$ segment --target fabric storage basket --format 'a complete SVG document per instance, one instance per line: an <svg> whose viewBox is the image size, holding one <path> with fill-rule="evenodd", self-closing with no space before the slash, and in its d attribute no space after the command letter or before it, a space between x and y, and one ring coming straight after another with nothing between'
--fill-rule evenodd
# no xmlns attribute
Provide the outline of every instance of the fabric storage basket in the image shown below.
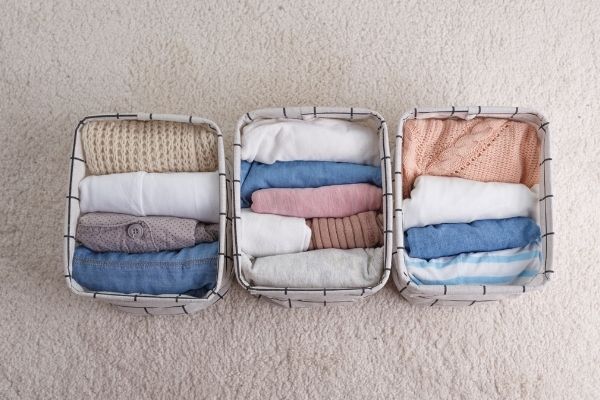
<svg viewBox="0 0 600 400"><path fill-rule="evenodd" d="M511 297L542 288L551 278L553 273L552 264L553 234L552 217L551 165L549 124L544 116L534 110L518 107L477 107L417 108L408 112L401 117L396 138L395 164L394 169L395 183L394 187L396 193L394 214L395 220L395 239L393 280L402 295L411 303L433 306L444 305L456 306L461 305L471 306L477 303L496 301L507 297ZM423 285L417 285L411 278L407 269L404 256L406 251L403 228L403 183L405 179L403 172L403 138L407 121L415 119L453 119L470 120L483 117L508 119L529 124L537 133L539 148L539 188L537 192L539 207L536 221L540 228L540 237L539 248L541 255L538 271L524 284L500 285Z"/></svg>
<svg viewBox="0 0 600 400"><path fill-rule="evenodd" d="M230 168L225 158L222 133L216 124L209 120L200 117L164 114L143 113L117 114L89 115L80 121L75 130L72 150L69 162L69 180L66 206L64 254L64 276L71 291L77 295L110 303L125 312L146 315L189 314L205 308L222 299L229 289L233 272L231 256L231 219L228 213L231 209L229 194L231 189ZM73 257L77 243L75 239L77 224L80 214L80 181L89 174L83 149L81 132L85 125L93 121L144 121L149 124L159 121L198 125L216 136L219 194L219 231L218 236L219 240L216 285L202 298L183 294L171 295L130 294L87 290L72 277Z"/></svg>
<svg viewBox="0 0 600 400"><path fill-rule="evenodd" d="M393 239L392 234L392 223L391 160L388 141L386 121L377 113L366 109L356 108L321 107L285 107L261 109L249 112L240 119L236 128L234 143L234 169L233 200L234 204L233 247L234 268L238 281L249 293L284 307L304 307L323 306L353 302L376 293L385 285L391 272L391 263ZM242 133L244 127L252 122L276 119L282 121L304 120L309 118L322 118L349 121L367 125L374 135L378 135L375 142L379 149L375 149L377 160L371 164L381 172L381 183L383 223L381 227L383 232L383 246L381 274L376 284L364 287L343 288L313 287L279 287L254 285L244 274L242 264L246 256L241 247L242 240L241 193ZM345 264L338 267L344 268Z"/></svg>

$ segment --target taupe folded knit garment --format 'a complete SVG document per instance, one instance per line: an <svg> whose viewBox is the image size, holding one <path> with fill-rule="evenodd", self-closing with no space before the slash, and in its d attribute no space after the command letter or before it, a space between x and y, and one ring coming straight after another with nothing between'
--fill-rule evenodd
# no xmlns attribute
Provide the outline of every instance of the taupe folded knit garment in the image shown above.
<svg viewBox="0 0 600 400"><path fill-rule="evenodd" d="M306 220L306 224L310 227L312 232L310 244L308 250L334 248L342 249L363 248L377 247L383 245L383 215L373 211L369 211L342 218L314 218Z"/></svg>
<svg viewBox="0 0 600 400"><path fill-rule="evenodd" d="M198 172L213 171L218 168L217 139L214 134L202 126L183 123L163 121L93 121L85 124L81 133L82 143L89 174L96 175L142 171L151 172Z"/></svg>

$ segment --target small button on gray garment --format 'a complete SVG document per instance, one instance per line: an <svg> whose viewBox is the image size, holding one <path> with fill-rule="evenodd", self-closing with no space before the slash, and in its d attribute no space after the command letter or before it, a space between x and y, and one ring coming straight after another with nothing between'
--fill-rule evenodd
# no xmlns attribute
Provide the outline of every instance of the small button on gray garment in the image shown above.
<svg viewBox="0 0 600 400"><path fill-rule="evenodd" d="M143 234L144 229L142 225L137 223L135 223L128 226L127 231L128 236L134 239L140 238Z"/></svg>

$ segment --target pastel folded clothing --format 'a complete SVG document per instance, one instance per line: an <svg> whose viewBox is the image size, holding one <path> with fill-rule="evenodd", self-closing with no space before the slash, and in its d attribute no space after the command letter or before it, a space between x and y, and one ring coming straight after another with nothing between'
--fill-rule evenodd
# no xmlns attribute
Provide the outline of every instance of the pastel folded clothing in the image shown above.
<svg viewBox="0 0 600 400"><path fill-rule="evenodd" d="M359 122L340 119L314 118L307 119L265 119L255 121L243 127L241 139L242 143L241 154L242 160L271 164L277 161L293 161L297 160L312 161L335 161L362 164L379 165L380 160L379 151L378 136L374 130Z"/></svg>
<svg viewBox="0 0 600 400"><path fill-rule="evenodd" d="M87 167L91 175L96 175L142 171L151 172L190 172L213 171L218 168L217 141L216 135L201 125L153 120L155 121L91 121L83 125L81 132L81 138Z"/></svg>
<svg viewBox="0 0 600 400"><path fill-rule="evenodd" d="M311 237L311 230L306 224L303 218L290 217L271 214L263 214L255 213L246 208L241 210L241 248L244 253L254 257L261 257L265 256L306 251L309 245Z"/></svg>
<svg viewBox="0 0 600 400"><path fill-rule="evenodd" d="M250 163L242 160L241 165L241 193L242 207L249 207L251 202L251 194L257 190L268 188L310 188L333 185L360 183L369 183L381 187L382 183L380 167L348 163L313 161L302 161L276 162L272 164L264 164L256 162Z"/></svg>
<svg viewBox="0 0 600 400"><path fill-rule="evenodd" d="M415 181L415 187L411 193L411 197L403 201L403 227L405 231L410 228L445 223L466 223L486 219L501 219L522 216L531 218L535 217L537 202L537 194L524 185L518 184L473 181L460 178L429 176L420 176Z"/></svg>
<svg viewBox="0 0 600 400"><path fill-rule="evenodd" d="M352 184L348 185L341 185L325 186L317 188L285 189L264 189L256 191L252 194L252 212L265 213L306 218L325 217L345 217L371 210L380 210L382 203L382 192L380 188L367 184Z"/></svg>
<svg viewBox="0 0 600 400"><path fill-rule="evenodd" d="M535 242L527 246L490 252L465 253L449 257L436 258L429 261L417 258L412 258L404 252L404 259L411 281L418 285L514 285L525 284L537 274L541 266L542 258L539 242Z"/></svg>
<svg viewBox="0 0 600 400"><path fill-rule="evenodd" d="M508 219L486 220L480 220L469 223L441 224L408 229L405 233L405 247L410 257L429 259L456 255L461 253L478 252L486 252L521 247L525 246L540 239L540 228L532 219L525 217L517 217Z"/></svg>
<svg viewBox="0 0 600 400"><path fill-rule="evenodd" d="M383 272L383 248L341 250L337 249L326 249L297 253L256 258L253 262L245 255L241 256L242 275L254 286L282 287L295 288L357 288L374 286L378 284Z"/></svg>
<svg viewBox="0 0 600 400"><path fill-rule="evenodd" d="M113 213L88 213L80 216L77 226L75 239L90 249L97 252L120 252L133 253L156 252L166 250L174 250L193 246L198 243L213 242L219 240L219 224L205 224L195 220L182 218L153 216L149 217L139 217L130 215Z"/></svg>
<svg viewBox="0 0 600 400"><path fill-rule="evenodd" d="M383 215L373 211L369 211L341 218L319 218L307 219L306 223L310 228L312 233L310 243L308 250L330 248L337 248L341 249L358 248L377 247L383 245Z"/></svg>
<svg viewBox="0 0 600 400"><path fill-rule="evenodd" d="M83 287L91 291L102 291L132 294L132 293L160 295L161 294L187 294L198 297L202 297L215 286L217 278L218 254L219 242L204 243L177 251L166 251L155 253L148 253L130 254L118 252L95 252L83 246L76 247L73 258L72 275L73 279Z"/></svg>
<svg viewBox="0 0 600 400"><path fill-rule="evenodd" d="M536 128L526 123L501 118L475 118L470 120L448 119L422 119L406 121L403 132L403 197L408 197L413 186L414 180L421 175L450 176L488 182L520 183L530 187L539 182L539 157L540 149Z"/></svg>
<svg viewBox="0 0 600 400"><path fill-rule="evenodd" d="M80 199L80 208L82 213L99 212L109 212L127 214L138 216L156 215L195 219L207 223L219 223L219 178L217 172L180 173L147 173L142 171L133 173L88 176L81 180L79 187Z"/></svg>

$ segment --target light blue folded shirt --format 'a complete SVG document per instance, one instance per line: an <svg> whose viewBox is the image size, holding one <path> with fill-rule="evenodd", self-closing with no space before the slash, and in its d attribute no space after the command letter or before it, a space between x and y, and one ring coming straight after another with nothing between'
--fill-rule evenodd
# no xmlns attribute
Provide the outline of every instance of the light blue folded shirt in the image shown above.
<svg viewBox="0 0 600 400"><path fill-rule="evenodd" d="M104 291L131 294L186 294L198 297L202 297L216 285L217 275L219 242L203 243L176 251L165 251L150 253L95 252L84 246L79 246L75 249L72 272L73 279L86 289L93 291Z"/></svg>
<svg viewBox="0 0 600 400"><path fill-rule="evenodd" d="M269 164L241 161L241 204L243 208L250 207L252 193L257 190L269 188L314 188L323 186L362 183L369 183L381 187L382 183L380 166L375 166L338 162L316 161L299 161L277 162Z"/></svg>
<svg viewBox="0 0 600 400"><path fill-rule="evenodd" d="M405 248L411 258L431 259L473 252L488 252L526 246L540 239L540 228L531 218L523 217L486 220L480 220L469 223L440 224L408 229L405 233Z"/></svg>

